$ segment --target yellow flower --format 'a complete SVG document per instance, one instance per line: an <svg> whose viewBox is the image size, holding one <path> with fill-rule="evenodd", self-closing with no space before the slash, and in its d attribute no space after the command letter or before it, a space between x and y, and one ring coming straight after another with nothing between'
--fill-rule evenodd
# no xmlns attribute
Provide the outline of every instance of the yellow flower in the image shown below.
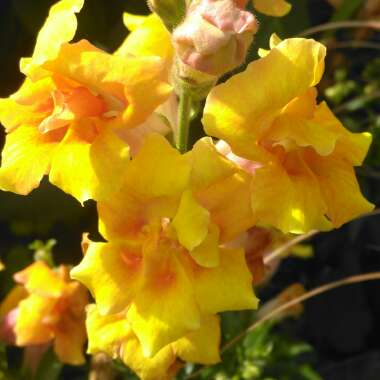
<svg viewBox="0 0 380 380"><path fill-rule="evenodd" d="M84 283L91 291L102 315L126 310L128 322L141 343L144 355L152 357L162 348L200 327L200 316L230 310L253 308L257 306L257 300L252 291L250 273L245 263L243 249L221 249L220 245L232 239L253 224L252 214L249 208L249 176L218 153L208 137L199 141L191 152L181 156L161 135L153 134L147 137L144 146L126 168L125 181L119 192L113 193L104 201L98 203L101 233L107 239L108 243L91 243L81 264L72 270L72 277Z"/></svg>
<svg viewBox="0 0 380 380"><path fill-rule="evenodd" d="M114 171L121 173L129 154L129 147L118 135L119 131L140 126L150 117L156 108L166 100L172 90L166 79L166 68L161 57L122 57L108 54L84 40L74 43L68 43L74 36L77 24L75 13L81 9L84 0L62 0L53 6L45 23L39 34L33 56L21 61L21 70L27 77L20 89L9 98L0 100L0 119L8 134L2 156L2 166L0 170L0 189L25 194L38 186L43 176L49 174L50 181L82 202L88 199L102 197L99 192L100 182L109 183L109 187L117 188L117 176L111 184L109 175Z"/></svg>
<svg viewBox="0 0 380 380"><path fill-rule="evenodd" d="M19 285L14 288L3 302L0 309L0 315L3 319L7 316L11 316L12 327L16 346L23 346L37 345L51 342L54 346L54 351L62 362L75 365L84 363L83 348L86 339L85 322L85 307L88 302L88 295L84 287L77 282L70 281L68 277L68 267L60 266L57 271L52 270L43 261L38 261L14 275L15 280Z"/></svg>
<svg viewBox="0 0 380 380"><path fill-rule="evenodd" d="M367 133L349 133L332 113L325 102L317 104L316 100L317 92L314 86L319 83L324 70L325 47L313 40L295 38L281 41L274 36L271 41L272 50L268 52L262 51L264 57L250 64L244 72L236 75L226 82L214 88L207 99L203 121L207 133L226 141L232 149L229 158L236 161L252 175L252 208L260 224L279 228L284 232L302 233L314 229L325 230L339 226L363 213L370 211L373 206L362 197L353 168L363 162L371 142L371 135Z"/></svg>
<svg viewBox="0 0 380 380"><path fill-rule="evenodd" d="M125 313L121 313L102 316L95 305L89 305L87 311L87 318L86 322L89 340L88 353L93 354L102 352L107 354L113 358L120 358L128 366L143 380L169 380L173 378L181 365L177 358L189 362L203 364L214 364L220 360L219 354L220 332L219 320L217 316L208 316L202 317L201 324L199 329L164 347L160 351L150 358L144 356L141 345L124 314Z"/></svg>

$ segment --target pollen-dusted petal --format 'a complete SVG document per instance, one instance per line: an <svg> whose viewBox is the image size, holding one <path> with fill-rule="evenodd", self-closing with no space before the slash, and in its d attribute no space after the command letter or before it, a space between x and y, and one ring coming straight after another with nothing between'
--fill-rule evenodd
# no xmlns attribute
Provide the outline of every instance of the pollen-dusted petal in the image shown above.
<svg viewBox="0 0 380 380"><path fill-rule="evenodd" d="M32 58L21 61L21 71L28 76L29 71L33 70L33 66L37 66L41 65L47 61L52 60L56 58L62 45L67 42L71 41L76 33L77 25L76 13L80 12L84 4L84 0L62 0L52 6L50 10L49 15L38 35L34 52Z"/></svg>
<svg viewBox="0 0 380 380"><path fill-rule="evenodd" d="M178 240L182 246L191 251L202 243L208 234L210 219L210 213L195 200L190 190L186 190L182 196L177 213L172 222L171 225L175 230L177 234Z"/></svg>
<svg viewBox="0 0 380 380"><path fill-rule="evenodd" d="M202 317L200 329L190 333L185 337L173 343L173 347L176 354L184 361L194 363L209 364L214 364L220 361L219 348L221 338L220 323L219 317L214 315L208 315Z"/></svg>
<svg viewBox="0 0 380 380"><path fill-rule="evenodd" d="M213 314L224 311L234 310L255 309L258 304L258 300L255 296L252 287L252 278L249 270L246 264L244 250L236 249L220 249L220 265L214 268L204 268L199 266L194 263L186 266L191 271L193 284L198 304L202 314Z"/></svg>
<svg viewBox="0 0 380 380"><path fill-rule="evenodd" d="M372 211L374 206L363 197L352 165L346 161L337 157L327 157L329 158L316 157L313 166L313 171L315 172L320 184L322 194L327 206L327 214L336 228L349 221L365 213Z"/></svg>
<svg viewBox="0 0 380 380"><path fill-rule="evenodd" d="M324 60L326 49L322 44L310 39L292 38L283 41L273 48L267 56L251 63L244 72L236 75L224 83L215 87L210 93L206 102L203 123L208 134L222 139L231 145L235 153L244 157L253 159L257 158L258 150L256 144L258 139L268 128L274 119L291 100L304 93L319 82L324 69ZM277 80L283 77L284 72L289 80Z"/></svg>
<svg viewBox="0 0 380 380"><path fill-rule="evenodd" d="M187 156L183 156L174 148L170 144L164 137L158 134L147 135L145 142L141 149L129 165L126 176L126 182L125 186L140 196L148 198L170 196L181 194L188 184L190 173L190 164Z"/></svg>
<svg viewBox="0 0 380 380"><path fill-rule="evenodd" d="M73 365L80 365L86 362L83 352L83 348L87 338L84 321L84 319L81 321L71 318L69 312L66 311L67 315L61 315L62 321L55 327L54 350L61 362Z"/></svg>
<svg viewBox="0 0 380 380"><path fill-rule="evenodd" d="M166 28L161 20L155 13L148 16L138 16L127 13L124 13L123 17L124 23L131 32L127 37L123 43L118 49L115 54L127 57L128 55L139 56L161 56L169 66L174 50L171 41L171 37L169 32Z"/></svg>
<svg viewBox="0 0 380 380"><path fill-rule="evenodd" d="M326 230L331 229L332 225L324 216L327 211L327 207L323 200L320 188L317 179L306 167L299 157L296 161L298 172L290 175L283 167L275 163L270 163L255 171L252 182L252 208L254 214L261 225L275 227L286 233L305 233L313 229Z"/></svg>
<svg viewBox="0 0 380 380"><path fill-rule="evenodd" d="M17 283L24 285L26 290L31 293L37 294L41 296L49 297L53 297L57 298L61 296L65 290L66 285L64 281L59 277L57 273L52 270L49 266L42 261L37 261L21 271L14 274L14 278Z"/></svg>
<svg viewBox="0 0 380 380"><path fill-rule="evenodd" d="M72 269L70 273L71 277L83 283L90 291L95 299L101 314L121 311L127 306L141 285L143 265L143 260L138 248L129 245L125 242L112 242L108 243L91 243L81 263Z"/></svg>
<svg viewBox="0 0 380 380"><path fill-rule="evenodd" d="M90 122L82 121L70 129L64 139L56 150L51 164L51 168L49 176L50 182L57 186L77 199L82 203L89 199L94 199L99 200L118 190L121 185L125 168L129 159L129 147L112 132L106 128L102 129L99 133L95 131L91 133L92 126Z"/></svg>
<svg viewBox="0 0 380 380"><path fill-rule="evenodd" d="M64 136L65 130L63 129L44 134L41 134L35 126L28 125L24 125L7 134L5 146L2 153L2 165L0 169L0 189L6 191L11 191L19 194L26 195L38 186L43 177L48 171L50 167L51 159L56 149L58 143Z"/></svg>
<svg viewBox="0 0 380 380"><path fill-rule="evenodd" d="M289 13L292 7L287 1L283 0L253 0L253 2L255 9L261 13L262 13L269 16L280 17L284 16Z"/></svg>
<svg viewBox="0 0 380 380"><path fill-rule="evenodd" d="M107 353L110 357L114 358L118 355L120 347L123 341L134 336L124 313L101 315L98 310L97 306L94 303L87 306L86 328L88 335L88 348L87 352L90 354L95 354L101 352Z"/></svg>
<svg viewBox="0 0 380 380"><path fill-rule="evenodd" d="M50 314L54 307L56 302L54 299L45 298L35 294L31 294L19 303L16 323L15 327L16 343L19 346L47 343L54 338L54 333L50 325L41 320L42 316L46 316Z"/></svg>
<svg viewBox="0 0 380 380"><path fill-rule="evenodd" d="M200 328L200 315L193 291L193 285L184 270L181 264L176 256L182 254L165 245L158 245L154 252L147 252L146 265L144 285L136 295L128 311L127 316L134 332L141 343L144 355L148 357L152 357L168 344L178 339L191 331Z"/></svg>

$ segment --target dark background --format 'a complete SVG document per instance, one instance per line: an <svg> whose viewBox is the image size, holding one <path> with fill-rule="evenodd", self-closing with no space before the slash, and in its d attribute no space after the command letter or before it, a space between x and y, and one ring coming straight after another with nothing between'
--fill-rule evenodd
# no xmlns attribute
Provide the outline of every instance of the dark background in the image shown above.
<svg viewBox="0 0 380 380"><path fill-rule="evenodd" d="M281 327L296 338L312 343L316 353L316 367L324 380L380 380L380 281L346 287L333 291L307 302L304 314L296 322L286 323ZM22 268L32 260L32 253L26 246L36 239L47 240L53 237L58 242L54 252L56 262L77 264L81 257L80 246L81 234L86 231L96 235L97 224L95 203L90 202L83 208L73 199L44 181L43 185L27 197L6 193L0 193L0 254L9 271L0 275L0 292L3 296L12 285L11 273ZM380 73L379 48L339 48L339 41L353 41L379 43L379 33L353 30L341 30L316 35L318 39L323 39L330 47L325 78L320 88L321 99L325 97L348 127L355 131L369 130L375 135L375 144L365 165L358 173L364 192L373 203L380 204L379 182L380 178L378 139L380 124L380 105L376 92L380 86ZM263 300L269 299L290 284L300 281L308 289L350 275L376 271L380 270L380 216L371 216L353 222L336 231L318 235L312 240L316 256L311 260L286 259L273 279L259 294ZM0 0L0 97L7 97L18 88L24 78L17 69L20 57L31 55L37 33L47 15L52 0ZM123 41L127 32L122 22L122 12L147 13L145 2L141 0L87 0L86 6L79 16L79 28L76 39L85 38L111 52ZM257 46L266 47L269 34L275 30L281 37L292 36L310 27L333 20L345 20L363 18L359 8L364 2L353 0L345 12L335 10L324 0L295 0L293 12L282 20L260 16L261 30L250 53L250 60L256 56ZM5 138L2 129L0 135L0 148Z"/></svg>

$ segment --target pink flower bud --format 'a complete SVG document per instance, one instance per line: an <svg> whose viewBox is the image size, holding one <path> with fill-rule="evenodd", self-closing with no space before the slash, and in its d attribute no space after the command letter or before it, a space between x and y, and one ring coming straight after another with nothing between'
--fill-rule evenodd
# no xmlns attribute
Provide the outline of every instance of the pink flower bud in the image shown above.
<svg viewBox="0 0 380 380"><path fill-rule="evenodd" d="M220 76L238 66L244 62L248 48L252 42L253 36L258 31L258 23L254 16L240 7L244 2L236 0L194 0L189 7L184 22L175 29L173 35L173 39L177 54L180 60L191 68L204 73L215 76Z"/></svg>

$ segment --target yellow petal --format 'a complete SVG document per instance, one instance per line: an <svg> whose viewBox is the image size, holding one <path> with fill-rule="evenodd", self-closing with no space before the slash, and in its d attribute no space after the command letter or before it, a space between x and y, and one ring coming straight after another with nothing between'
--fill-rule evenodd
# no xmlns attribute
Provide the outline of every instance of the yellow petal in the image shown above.
<svg viewBox="0 0 380 380"><path fill-rule="evenodd" d="M324 230L332 229L332 226L325 216L327 207L322 197L318 182L314 175L309 171L301 159L297 159L297 165L299 165L299 172L292 175L288 174L280 165L273 163L268 164L256 171L253 177L252 184L252 205L253 211L261 225L276 227L285 233L305 233L313 229Z"/></svg>
<svg viewBox="0 0 380 380"><path fill-rule="evenodd" d="M208 229L208 233L206 237L202 243L189 252L192 258L201 266L210 268L218 266L220 261L219 258L219 236L220 238L219 228L215 224L211 223Z"/></svg>
<svg viewBox="0 0 380 380"><path fill-rule="evenodd" d="M0 169L0 189L6 191L11 191L20 194L25 195L38 186L43 177L48 171L50 167L51 158L56 148L57 144L63 136L64 131L59 130L48 133L42 135L35 126L25 126L19 127L7 135L5 146L2 153L2 165Z"/></svg>
<svg viewBox="0 0 380 380"><path fill-rule="evenodd" d="M141 197L151 198L178 195L182 193L188 183L190 172L190 165L187 157L182 155L175 149L170 144L164 137L158 134L147 135L144 145L134 159L130 163L126 177L126 188L130 188Z"/></svg>
<svg viewBox="0 0 380 380"><path fill-rule="evenodd" d="M190 251L201 244L207 236L210 219L210 215L208 211L199 205L194 198L191 191L188 190L183 193L176 216L174 218L171 224L177 233L178 239L181 245L188 249Z"/></svg>
<svg viewBox="0 0 380 380"><path fill-rule="evenodd" d="M224 311L235 310L253 309L257 307L258 301L253 292L251 275L245 261L245 255L243 250L220 249L220 266L213 268L204 268L193 264L191 268L193 279L193 284L195 291L198 304L203 314L213 314Z"/></svg>
<svg viewBox="0 0 380 380"><path fill-rule="evenodd" d="M185 337L172 344L175 352L182 360L193 363L208 364L214 364L220 361L219 348L221 336L219 317L214 315L202 316L201 326L200 329L190 333Z"/></svg>
<svg viewBox="0 0 380 380"><path fill-rule="evenodd" d="M54 350L61 362L73 365L80 365L86 362L83 352L85 342L87 338L85 327L84 320L78 320L71 318L70 314L62 315L62 320L56 328L55 331Z"/></svg>
<svg viewBox="0 0 380 380"><path fill-rule="evenodd" d="M81 263L71 270L71 277L83 283L90 291L96 300L100 313L102 314L121 311L126 307L139 288L141 280L143 266L141 254L135 248L124 243L91 243Z"/></svg>
<svg viewBox="0 0 380 380"><path fill-rule="evenodd" d="M82 203L89 199L93 199L100 200L119 188L123 179L123 174L126 165L129 160L129 147L123 142L111 131L104 129L92 139L87 133L92 127L82 122L69 130L64 139L56 150L52 162L49 178L52 183L73 196Z"/></svg>
<svg viewBox="0 0 380 380"><path fill-rule="evenodd" d="M28 292L40 295L40 296L53 297L57 298L61 296L65 290L66 285L64 281L46 264L42 261L37 261L21 271L16 273L14 276L15 281L21 284L23 284ZM46 284L50 284L47 288Z"/></svg>
<svg viewBox="0 0 380 380"><path fill-rule="evenodd" d="M284 16L289 13L292 7L289 3L284 0L253 0L253 2L255 9L261 13L262 13L269 16L280 17Z"/></svg>
<svg viewBox="0 0 380 380"><path fill-rule="evenodd" d="M17 345L22 346L46 343L55 337L53 330L49 324L43 322L43 318L51 312L55 305L56 300L49 299L38 295L32 294L19 303L16 323L15 327L16 343Z"/></svg>
<svg viewBox="0 0 380 380"><path fill-rule="evenodd" d="M250 64L244 72L236 75L224 83L215 87L208 96L203 119L203 123L208 134L222 139L229 143L236 154L245 158L257 159L258 151L256 144L259 137L265 133L275 118L290 101L306 92L309 88L314 86L319 82L324 69L324 59L326 50L323 45L313 40L295 38L282 41L272 49L268 55ZM285 76L290 80L278 81Z"/></svg>
<svg viewBox="0 0 380 380"><path fill-rule="evenodd" d="M124 313L101 315L98 310L97 306L94 304L90 304L87 308L86 328L88 335L88 354L95 354L101 352L107 353L111 358L116 358L120 347L124 340L134 337L132 331Z"/></svg>
<svg viewBox="0 0 380 380"><path fill-rule="evenodd" d="M145 282L141 290L136 294L128 312L127 317L135 334L141 343L144 355L151 358L165 346L192 331L200 327L200 317L199 312L192 289L193 285L190 281L181 264L176 257L177 253L169 246L164 245L156 247L156 251L147 253L147 267L144 274Z"/></svg>
<svg viewBox="0 0 380 380"><path fill-rule="evenodd" d="M313 171L315 172L320 184L321 190L327 206L327 214L336 228L349 221L361 215L373 210L374 205L367 201L361 193L359 185L356 178L354 170L351 165L344 160L334 157L329 157L325 158L317 158L313 166Z"/></svg>
<svg viewBox="0 0 380 380"><path fill-rule="evenodd" d="M72 40L75 34L77 27L77 21L75 13L80 12L85 0L62 0L52 6L50 10L49 15L38 35L34 52L32 58L21 61L21 71L27 75L29 71L33 69L33 66L37 66L41 65L47 61L52 60L56 58L62 45L63 44Z"/></svg>
<svg viewBox="0 0 380 380"><path fill-rule="evenodd" d="M171 42L171 37L169 32L166 28L161 20L155 13L148 16L138 16L127 13L124 13L123 19L126 26L131 32L127 37L123 43L115 53L115 54L127 57L128 55L139 56L158 56L164 59L164 60L169 67L174 52Z"/></svg>

